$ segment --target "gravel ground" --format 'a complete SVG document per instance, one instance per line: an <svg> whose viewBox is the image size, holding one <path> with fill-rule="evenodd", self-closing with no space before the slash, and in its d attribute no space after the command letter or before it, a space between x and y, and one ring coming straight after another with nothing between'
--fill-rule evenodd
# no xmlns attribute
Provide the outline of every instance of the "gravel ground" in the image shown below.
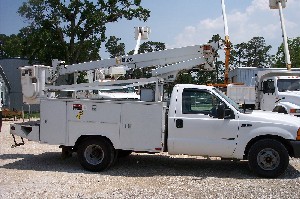
<svg viewBox="0 0 300 199"><path fill-rule="evenodd" d="M11 148L13 141L9 131L9 124L13 121L4 121L0 138L0 198L89 198L211 198L300 198L300 160L296 159L291 159L289 168L284 175L277 179L264 179L256 177L248 170L248 166L246 161L231 161L207 160L201 157L179 156L168 156L165 154L155 155L143 154L133 154L126 158L119 159L115 165L110 169L100 173L94 173L83 170L80 165L75 154L70 158L62 160L60 156L61 150L56 146L45 145L30 141L26 141L25 145L14 148Z"/></svg>

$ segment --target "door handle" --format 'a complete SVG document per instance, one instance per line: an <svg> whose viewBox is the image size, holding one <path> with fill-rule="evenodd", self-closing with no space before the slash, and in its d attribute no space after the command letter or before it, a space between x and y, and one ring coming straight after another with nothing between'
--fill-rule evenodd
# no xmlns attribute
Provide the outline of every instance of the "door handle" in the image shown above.
<svg viewBox="0 0 300 199"><path fill-rule="evenodd" d="M179 128L183 128L183 120L181 119L177 119L176 122L176 127Z"/></svg>

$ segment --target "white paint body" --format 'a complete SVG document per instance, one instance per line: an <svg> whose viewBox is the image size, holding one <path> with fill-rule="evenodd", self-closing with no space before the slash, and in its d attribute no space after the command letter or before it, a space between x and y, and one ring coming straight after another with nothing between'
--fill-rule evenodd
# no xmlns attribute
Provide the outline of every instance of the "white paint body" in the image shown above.
<svg viewBox="0 0 300 199"><path fill-rule="evenodd" d="M277 135L286 139L295 139L300 123L300 119L289 115L275 113L262 111L254 111L250 113L243 113L236 109L219 95L218 93L215 93L213 87L189 85L178 85L173 89L172 98L170 106L168 122L169 135L168 139L169 153L172 154L180 154L199 155L216 156L230 158L235 158L242 159L244 154L245 148L248 142L255 137L263 135ZM184 88L189 88L187 87L201 89L205 90L206 89L218 96L234 111L235 119L221 119L213 118L208 115L200 114L182 114L181 109L181 94ZM183 128L176 128L175 121L179 118L183 120ZM177 92L173 92L176 88Z"/></svg>
<svg viewBox="0 0 300 199"><path fill-rule="evenodd" d="M161 102L150 102L95 100L80 99L76 100L56 99L41 99L41 113L40 126L33 126L32 132L27 135L21 128L11 133L27 138L37 141L44 143L56 145L74 146L79 137L85 135L99 135L104 136L111 140L116 149L122 149L140 151L159 151L161 147L162 137L162 133L164 130L164 119L165 103ZM76 108L79 103L81 108Z"/></svg>
<svg viewBox="0 0 300 199"><path fill-rule="evenodd" d="M41 116L40 125L18 124L13 124L16 130L11 130L11 133L23 137L44 143L57 145L74 146L76 142L81 136L98 135L106 137L111 141L115 149L119 149L148 152L160 152L167 143L169 154L183 154L192 155L215 156L227 158L235 158L242 159L244 154L247 143L252 139L258 136L265 135L276 135L288 140L295 140L300 126L300 118L294 117L290 115L261 111L254 111L250 113L244 113L238 110L233 102L213 87L208 86L188 85L175 85L172 94L168 114L168 118L165 122L166 103L162 102L123 101L95 100L83 99L79 100L69 99L41 99ZM234 117L230 119L221 119L215 118L207 114L189 114L183 113L183 105L182 100L184 89L192 89L196 91L200 91L214 96L223 103L231 110ZM32 127L31 133L25 132L23 128L27 125ZM179 127L176 120L181 120L183 125ZM199 97L200 101L194 101L195 105L202 103ZM166 125L168 122L168 131L166 131Z"/></svg>
<svg viewBox="0 0 300 199"><path fill-rule="evenodd" d="M80 98L82 99L86 98L93 99L121 99L125 100L128 99L135 100L139 100L140 98L140 97L134 90L126 88L127 89L103 89L88 91L80 91L76 92L76 98Z"/></svg>
<svg viewBox="0 0 300 199"><path fill-rule="evenodd" d="M246 103L247 104L255 104L255 88L254 86L250 86L240 85L229 84L228 86L227 84L227 90L226 94L237 103L241 105L242 104Z"/></svg>

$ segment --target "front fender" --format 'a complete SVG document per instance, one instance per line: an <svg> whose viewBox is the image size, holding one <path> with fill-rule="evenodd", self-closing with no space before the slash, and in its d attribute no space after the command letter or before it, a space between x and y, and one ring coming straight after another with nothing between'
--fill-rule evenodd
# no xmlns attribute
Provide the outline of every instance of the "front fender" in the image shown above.
<svg viewBox="0 0 300 199"><path fill-rule="evenodd" d="M287 112L285 113L289 113L295 115L300 115L300 111L299 113L297 112L291 112L291 109L298 110L300 110L300 106L296 104L289 102L279 102L274 109L273 112L282 112L278 110L284 109Z"/></svg>
<svg viewBox="0 0 300 199"><path fill-rule="evenodd" d="M290 108L296 109L300 109L300 106L296 104L289 102L282 101L280 102L275 106L281 106L286 108L287 109L292 109Z"/></svg>
<svg viewBox="0 0 300 199"><path fill-rule="evenodd" d="M250 141L258 137L264 137L277 136L287 140L295 140L294 134L290 132L292 132L292 130L290 131L286 129L281 128L281 127L272 126L269 126L265 127L260 127L252 129L249 129L249 131L242 134L241 133L239 137L237 140L237 147L234 153L234 157L238 159L243 159L246 148L246 147Z"/></svg>

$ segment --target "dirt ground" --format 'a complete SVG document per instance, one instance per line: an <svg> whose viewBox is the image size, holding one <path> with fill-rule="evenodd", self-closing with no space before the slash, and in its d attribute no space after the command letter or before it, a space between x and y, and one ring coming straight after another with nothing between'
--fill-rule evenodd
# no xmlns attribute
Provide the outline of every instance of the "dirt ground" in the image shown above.
<svg viewBox="0 0 300 199"><path fill-rule="evenodd" d="M119 159L115 165L110 169L100 173L94 173L83 170L79 163L75 154L70 158L63 160L61 157L61 150L56 146L47 145L25 140L25 145L14 148L10 148L14 141L9 133L9 124L14 121L4 121L0 138L0 198L81 198L300 198L300 161L297 159L290 159L290 164L285 174L276 179L268 179L258 178L249 171L247 161L232 161L208 160L202 157L178 156L167 156L167 154L158 154L154 155L146 154L133 154L126 158Z"/></svg>

